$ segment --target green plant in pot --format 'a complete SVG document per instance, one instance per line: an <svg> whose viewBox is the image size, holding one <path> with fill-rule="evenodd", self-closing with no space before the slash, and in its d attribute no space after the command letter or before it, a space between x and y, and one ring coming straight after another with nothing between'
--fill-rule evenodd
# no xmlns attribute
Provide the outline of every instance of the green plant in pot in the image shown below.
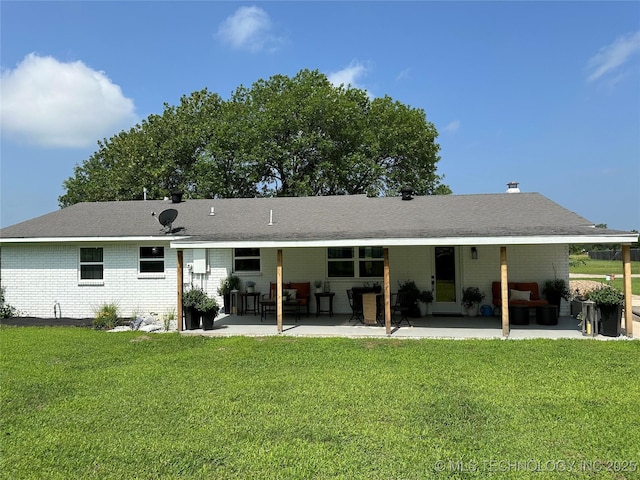
<svg viewBox="0 0 640 480"><path fill-rule="evenodd" d="M196 309L201 312L202 316L202 328L205 330L210 330L214 328L214 321L220 309L216 300L213 298L205 295L201 300Z"/></svg>
<svg viewBox="0 0 640 480"><path fill-rule="evenodd" d="M421 293L414 280L407 280L403 282L399 282L399 287L398 291L408 294L407 297L407 304L411 305L411 311L410 316L414 318L419 318L421 315L420 308L417 303L418 300Z"/></svg>
<svg viewBox="0 0 640 480"><path fill-rule="evenodd" d="M418 302L422 303L421 307L421 312L424 316L430 314L430 305L433 301L434 297L432 291L426 290L419 293L418 298ZM424 309L424 314L422 311L423 307Z"/></svg>
<svg viewBox="0 0 640 480"><path fill-rule="evenodd" d="M555 278L550 280L545 281L543 285L542 293L550 304L558 307L556 312L560 311L561 300L563 299L568 301L570 297L570 292L567 283L564 279Z"/></svg>
<svg viewBox="0 0 640 480"><path fill-rule="evenodd" d="M621 331L621 326L622 312L624 301L624 294L616 288L608 285L603 286L591 291L587 295L588 299L595 303L600 312L600 332L602 335L616 337L620 335Z"/></svg>
<svg viewBox="0 0 640 480"><path fill-rule="evenodd" d="M479 305L482 301L486 295L477 287L468 287L463 290L462 300L461 301L462 305L465 309L468 316L478 316Z"/></svg>
<svg viewBox="0 0 640 480"><path fill-rule="evenodd" d="M231 313L231 306L230 295L233 290L240 290L241 282L239 277L232 274L221 280L220 285L218 289L218 294L223 297L224 307L224 313L229 314Z"/></svg>
<svg viewBox="0 0 640 480"><path fill-rule="evenodd" d="M247 293L254 293L255 291L255 282L251 280L249 280L245 282L245 286Z"/></svg>
<svg viewBox="0 0 640 480"><path fill-rule="evenodd" d="M200 320L201 312L199 307L207 297L206 293L201 288L193 288L183 293L183 307L185 319L185 325L188 330L198 329L200 326Z"/></svg>

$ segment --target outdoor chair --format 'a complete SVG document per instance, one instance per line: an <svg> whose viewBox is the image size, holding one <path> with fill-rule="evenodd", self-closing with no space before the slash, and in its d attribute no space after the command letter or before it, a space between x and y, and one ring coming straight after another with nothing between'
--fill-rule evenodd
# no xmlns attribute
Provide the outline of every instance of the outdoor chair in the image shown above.
<svg viewBox="0 0 640 480"><path fill-rule="evenodd" d="M415 296L408 292L399 292L395 294L395 302L391 307L391 319L393 323L399 326L403 320L406 320L409 326L412 326L409 320L409 316L414 308L415 302ZM394 321L394 317L395 313L400 315L400 320L397 322Z"/></svg>
<svg viewBox="0 0 640 480"><path fill-rule="evenodd" d="M350 320L357 320L364 324L363 312L362 295L360 294L358 295L354 294L353 289L348 289L347 294L352 313Z"/></svg>

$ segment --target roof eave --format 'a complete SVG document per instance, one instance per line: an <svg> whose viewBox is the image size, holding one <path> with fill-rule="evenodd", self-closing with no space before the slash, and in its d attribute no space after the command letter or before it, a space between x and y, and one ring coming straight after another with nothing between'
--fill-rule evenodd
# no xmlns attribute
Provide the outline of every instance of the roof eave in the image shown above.
<svg viewBox="0 0 640 480"><path fill-rule="evenodd" d="M276 248L315 247L368 246L404 246L419 245L426 246L449 245L453 246L466 245L510 245L553 244L583 244L598 243L630 244L639 240L636 234L617 234L615 235L561 235L539 236L495 236L491 237L479 236L456 237L414 238L372 238L292 240L226 240L218 241L206 240L184 239L172 241L170 247L178 249L209 248L241 248L245 247Z"/></svg>
<svg viewBox="0 0 640 480"><path fill-rule="evenodd" d="M0 244L15 244L38 243L106 243L128 242L177 241L189 238L185 236L179 236L159 235L157 236L128 236L106 237L46 237L26 238L22 237L8 238L0 238Z"/></svg>

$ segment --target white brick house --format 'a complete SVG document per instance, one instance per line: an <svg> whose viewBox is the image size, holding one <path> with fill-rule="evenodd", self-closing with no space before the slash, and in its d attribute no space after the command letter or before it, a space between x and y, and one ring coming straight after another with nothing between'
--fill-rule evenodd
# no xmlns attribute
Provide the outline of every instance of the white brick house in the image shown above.
<svg viewBox="0 0 640 480"><path fill-rule="evenodd" d="M117 303L126 317L140 311L164 312L177 309L177 293L181 286L198 285L214 296L221 280L231 273L256 282L256 289L265 293L276 278L277 252L281 250L283 278L285 282L328 281L336 294L334 311L349 313L346 289L364 282L383 282L383 250L388 255L388 285L393 292L401 280L413 279L421 290L434 290L433 313L459 314L462 288L475 285L486 293L485 303L491 304L491 282L501 280L502 269L508 267L508 281L539 282L558 277L568 281L568 245L574 243L620 243L627 247L636 240L638 234L594 228L592 223L536 193L475 195L418 196L406 201L398 197L370 198L363 196L192 200L174 204L167 201L137 201L82 203L0 230L1 281L8 302L26 316L53 317L55 313L67 317L92 317L96 308L105 303ZM170 230L157 222L158 213L173 208L178 214ZM182 282L178 283L178 252L182 252ZM568 315L568 305L562 304L561 315Z"/></svg>

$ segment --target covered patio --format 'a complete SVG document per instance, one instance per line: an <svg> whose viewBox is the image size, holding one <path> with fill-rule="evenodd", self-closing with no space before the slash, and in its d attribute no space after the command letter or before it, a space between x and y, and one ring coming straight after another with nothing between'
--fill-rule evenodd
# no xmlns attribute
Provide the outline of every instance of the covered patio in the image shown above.
<svg viewBox="0 0 640 480"><path fill-rule="evenodd" d="M266 336L277 335L311 337L355 337L420 339L425 338L475 339L530 339L539 338L554 339L567 338L582 339L593 338L583 335L577 320L569 316L560 316L557 325L538 325L533 317L528 325L511 325L508 336L503 336L501 317L486 317L430 316L411 319L411 327L404 321L400 326L392 325L388 336L384 326L374 325L366 325L350 319L350 314L336 314L332 316L303 316L296 322L294 315L285 315L282 322L282 334L278 333L276 316L272 315L265 321L261 322L259 316L247 315L228 315L222 314L216 319L213 330L185 330L181 334L190 335L223 336ZM636 332L640 332L640 324L633 322ZM595 338L608 339L612 338L600 336Z"/></svg>

